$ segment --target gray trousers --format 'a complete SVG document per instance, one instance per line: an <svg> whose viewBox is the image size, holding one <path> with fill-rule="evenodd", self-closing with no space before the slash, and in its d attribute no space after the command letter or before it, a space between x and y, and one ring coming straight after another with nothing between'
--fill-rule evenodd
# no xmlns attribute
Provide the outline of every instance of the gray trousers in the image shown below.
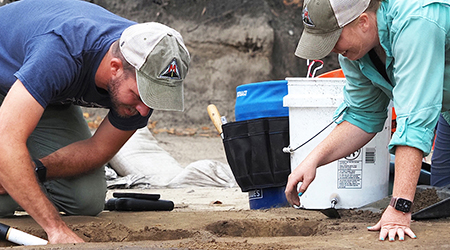
<svg viewBox="0 0 450 250"><path fill-rule="evenodd" d="M42 117L36 128L27 141L27 146L30 153L33 158L42 158L67 145L91 137L91 133L79 107L71 105L50 105L46 108ZM57 209L69 215L96 215L102 211L104 207L106 192L106 184L104 166L88 174L73 178L51 180L47 181L41 185L44 192ZM12 216L19 206L9 195L0 195L0 217ZM4 96L0 95L0 106L3 101Z"/></svg>

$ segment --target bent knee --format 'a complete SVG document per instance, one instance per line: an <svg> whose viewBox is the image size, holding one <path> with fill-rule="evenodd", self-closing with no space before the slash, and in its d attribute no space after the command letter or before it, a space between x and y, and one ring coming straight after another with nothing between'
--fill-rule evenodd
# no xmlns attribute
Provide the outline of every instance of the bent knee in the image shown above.
<svg viewBox="0 0 450 250"><path fill-rule="evenodd" d="M78 210L78 214L83 215L91 216L95 216L102 212L104 208L105 201L104 199L100 199L102 200L90 201L84 204L86 205L82 207Z"/></svg>
<svg viewBox="0 0 450 250"><path fill-rule="evenodd" d="M99 214L104 208L105 200L105 196L106 196L105 192L90 192L88 193L79 193L74 196L70 202L63 202L59 201L57 205L58 209L68 215L78 215L95 216Z"/></svg>

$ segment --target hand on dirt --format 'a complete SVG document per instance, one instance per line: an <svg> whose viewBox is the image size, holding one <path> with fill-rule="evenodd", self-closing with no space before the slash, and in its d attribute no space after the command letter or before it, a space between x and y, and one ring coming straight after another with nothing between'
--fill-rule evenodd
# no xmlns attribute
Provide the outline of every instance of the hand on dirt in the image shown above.
<svg viewBox="0 0 450 250"><path fill-rule="evenodd" d="M415 240L416 236L410 228L411 217L411 213L407 213L405 214L401 212L396 210L392 207L388 206L379 222L374 226L368 227L369 231L380 231L379 238L381 241L385 240L388 235L388 241L395 241L396 236L398 235L398 239L403 242L405 234L406 234Z"/></svg>
<svg viewBox="0 0 450 250"><path fill-rule="evenodd" d="M85 241L82 239L77 235L70 229L67 227L63 227L63 228L59 230L55 230L52 232L47 232L48 237L49 241L49 244L55 244L74 243L81 243Z"/></svg>
<svg viewBox="0 0 450 250"><path fill-rule="evenodd" d="M293 205L300 206L300 201L299 197L304 193L310 184L315 178L316 174L316 167L314 166L311 167L299 165L288 177L288 182L286 186L285 194L288 202ZM299 182L303 182L300 187L297 191L297 186Z"/></svg>

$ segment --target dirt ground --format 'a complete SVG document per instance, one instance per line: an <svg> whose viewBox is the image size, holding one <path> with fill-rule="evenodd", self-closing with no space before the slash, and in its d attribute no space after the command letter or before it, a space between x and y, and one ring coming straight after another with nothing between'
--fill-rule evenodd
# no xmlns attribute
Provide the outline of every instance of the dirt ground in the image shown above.
<svg viewBox="0 0 450 250"><path fill-rule="evenodd" d="M0 241L0 247L19 249L220 249L232 249L236 250L253 249L402 249L450 249L450 219L416 221L412 223L412 228L417 235L417 239L406 238L405 242L381 242L377 240L378 233L369 231L365 228L375 224L382 214L360 210L340 210L341 219L329 219L319 211L301 210L288 207L263 210L249 210L248 195L237 188L203 188L193 187L178 189L123 190L122 192L136 191L161 194L161 199L172 200L176 208L169 212L112 212L106 211L95 217L77 216L63 216L64 221L88 243L79 244L23 247L4 241ZM201 135L179 136L161 133L155 135L161 146L169 152L183 165L196 160L212 158L226 162L221 140L211 131L210 136ZM1 222L41 237L46 238L44 231L26 214L15 218L0 219ZM416 196L415 209L435 203L438 199L434 191L426 190ZM108 193L109 198L113 190Z"/></svg>

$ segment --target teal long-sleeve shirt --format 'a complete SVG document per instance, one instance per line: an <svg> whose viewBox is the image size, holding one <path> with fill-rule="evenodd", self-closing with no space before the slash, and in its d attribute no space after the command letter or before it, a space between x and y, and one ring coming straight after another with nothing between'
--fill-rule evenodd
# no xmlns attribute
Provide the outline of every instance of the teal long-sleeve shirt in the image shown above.
<svg viewBox="0 0 450 250"><path fill-rule="evenodd" d="M386 53L386 71L391 82L390 84L379 74L368 55L358 60L352 61L340 55L339 60L347 81L344 91L344 102L336 112L347 106L342 119L347 121L370 133L382 131L387 116L388 106L392 99L397 116L397 128L392 137L389 147L390 152L394 154L396 145L404 145L418 148L428 155L431 150L434 132L440 113L444 111L444 117L449 118L450 102L450 0L433 1L429 0L384 0L377 13L377 20L380 42Z"/></svg>

